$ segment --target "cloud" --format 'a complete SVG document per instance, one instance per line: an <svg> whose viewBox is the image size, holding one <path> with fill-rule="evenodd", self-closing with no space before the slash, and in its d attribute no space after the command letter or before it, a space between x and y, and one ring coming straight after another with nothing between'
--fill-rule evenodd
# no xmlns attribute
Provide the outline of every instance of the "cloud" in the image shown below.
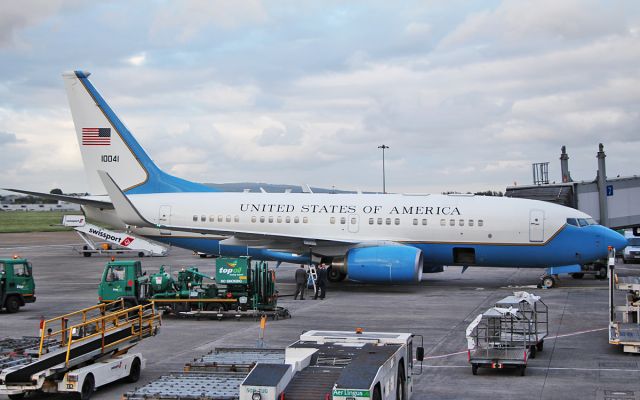
<svg viewBox="0 0 640 400"><path fill-rule="evenodd" d="M596 143L604 141L612 156L607 158L608 169L632 174L640 127L640 5L632 1L500 1L489 4L463 2L407 2L400 5L377 1L362 3L327 1L323 3L198 1L141 4L116 1L69 8L63 6L28 12L10 10L0 29L12 43L29 43L30 49L7 46L1 49L4 62L0 66L0 131L13 134L18 142L4 143L22 158L2 180L36 185L61 176L83 191L84 180L72 122L59 73L77 65L93 72L91 80L161 168L188 179L204 181L254 180L380 190L380 152L376 146L387 143L387 185L392 191L503 190L506 183L530 181L529 163L557 158L561 144L569 147L573 177L593 177ZM50 154L64 154L66 158L59 162Z"/></svg>
<svg viewBox="0 0 640 400"><path fill-rule="evenodd" d="M184 43L195 37L201 30L211 27L227 30L237 29L255 23L263 23L269 18L261 0L243 0L239 1L227 0L187 0L167 4L156 12L155 18L151 25L150 30L152 36Z"/></svg>
<svg viewBox="0 0 640 400"><path fill-rule="evenodd" d="M146 54L147 53L143 52L136 55L134 55L126 59L125 62L126 62L131 65L136 67L141 66L146 62Z"/></svg>
<svg viewBox="0 0 640 400"><path fill-rule="evenodd" d="M11 133L5 132L0 131L0 143L1 145L5 145L11 143L16 143L17 141L16 135Z"/></svg>
<svg viewBox="0 0 640 400"><path fill-rule="evenodd" d="M8 46L18 41L17 32L28 27L36 25L51 16L65 9L79 6L79 0L49 0L45 1L33 0L22 0L20 1L13 1L3 2L0 17L0 47Z"/></svg>

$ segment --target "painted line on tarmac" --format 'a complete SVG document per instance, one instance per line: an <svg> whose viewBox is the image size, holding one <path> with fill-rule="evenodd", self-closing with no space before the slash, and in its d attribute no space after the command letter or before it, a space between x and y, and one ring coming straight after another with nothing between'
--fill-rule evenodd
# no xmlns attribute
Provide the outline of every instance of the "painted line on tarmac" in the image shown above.
<svg viewBox="0 0 640 400"><path fill-rule="evenodd" d="M0 246L1 249L32 249L43 248L64 247L71 247L76 246L79 244L75 243L74 244L70 244L48 245L44 245L22 246L10 246L12 245L4 246Z"/></svg>
<svg viewBox="0 0 640 400"><path fill-rule="evenodd" d="M554 340L560 338L568 337L583 334L601 331L609 329L606 327L604 328L598 328L582 331L553 336L547 337L543 340ZM431 356L425 357L424 360L435 359L445 358L449 357L468 353L468 350L451 353L441 355Z"/></svg>
<svg viewBox="0 0 640 400"><path fill-rule="evenodd" d="M631 369L609 368L591 368L569 367L546 367L526 366L527 370L564 370L573 371L596 372L601 372L599 371L608 372L640 372L640 369ZM439 368L453 368L451 369L460 368L469 368L470 365L424 365L423 368L430 368L434 369Z"/></svg>

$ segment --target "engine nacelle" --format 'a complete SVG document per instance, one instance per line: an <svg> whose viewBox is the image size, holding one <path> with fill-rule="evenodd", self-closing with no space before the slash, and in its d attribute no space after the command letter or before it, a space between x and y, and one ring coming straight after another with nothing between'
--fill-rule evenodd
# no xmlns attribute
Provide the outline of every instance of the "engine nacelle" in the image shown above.
<svg viewBox="0 0 640 400"><path fill-rule="evenodd" d="M421 250L414 247L399 245L385 245L383 246L359 247L350 249L347 253L345 258L344 269L350 280L365 282L392 283L419 283L422 277L423 265L423 255Z"/></svg>

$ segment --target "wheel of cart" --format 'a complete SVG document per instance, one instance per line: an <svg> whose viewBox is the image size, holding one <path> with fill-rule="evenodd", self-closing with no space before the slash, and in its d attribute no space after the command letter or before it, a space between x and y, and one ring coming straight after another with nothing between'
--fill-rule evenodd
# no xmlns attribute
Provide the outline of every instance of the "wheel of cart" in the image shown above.
<svg viewBox="0 0 640 400"><path fill-rule="evenodd" d="M472 373L473 375L477 375L479 366L477 365L479 364L473 363L472 366Z"/></svg>
<svg viewBox="0 0 640 400"><path fill-rule="evenodd" d="M537 350L537 345L534 344L529 347L529 357L530 359L534 359L536 358Z"/></svg>

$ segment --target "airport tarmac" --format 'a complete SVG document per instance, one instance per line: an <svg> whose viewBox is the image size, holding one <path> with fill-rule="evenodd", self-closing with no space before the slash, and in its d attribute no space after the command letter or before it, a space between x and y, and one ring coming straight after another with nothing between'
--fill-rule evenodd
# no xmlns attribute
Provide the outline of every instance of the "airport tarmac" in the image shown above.
<svg viewBox="0 0 640 400"><path fill-rule="evenodd" d="M369 331L411 332L423 336L426 356L421 375L415 377L414 399L609 399L640 400L640 357L622 353L620 348L607 344L607 283L586 276L582 281L563 277L560 287L549 290L535 289L541 269L470 268L461 276L459 267L450 267L443 273L425 275L422 284L411 286L385 286L348 283L330 284L326 301L313 301L308 293L304 301L294 301L290 295L282 297L279 304L290 309L293 318L267 322L265 341L268 347L283 347L295 341L302 331L314 329L352 330L359 326ZM97 287L103 267L108 258L104 256L85 258L71 250L71 246L82 244L74 232L0 235L0 258L18 254L32 261L36 285L37 302L26 306L16 314L0 313L0 337L15 337L38 334L38 322L41 316L48 318L95 304L97 300ZM465 330L474 317L514 290L528 290L540 295L549 307L550 335L545 341L544 351L530 360L524 377L511 370L482 370L474 377L467 361ZM118 399L123 393L169 372L182 370L184 363L217 347L244 347L257 345L260 324L252 320L188 320L165 318L159 336L144 341L135 348L147 357L147 368L137 384L112 384L95 392L94 399ZM213 259L202 259L183 249L173 248L167 258L142 258L144 269L157 270L162 263L174 266L196 265L202 271L213 270ZM277 269L278 288L281 295L292 294L295 287L293 276L295 266L286 264ZM640 275L640 266L619 264L619 275ZM65 395L28 397L62 399Z"/></svg>

